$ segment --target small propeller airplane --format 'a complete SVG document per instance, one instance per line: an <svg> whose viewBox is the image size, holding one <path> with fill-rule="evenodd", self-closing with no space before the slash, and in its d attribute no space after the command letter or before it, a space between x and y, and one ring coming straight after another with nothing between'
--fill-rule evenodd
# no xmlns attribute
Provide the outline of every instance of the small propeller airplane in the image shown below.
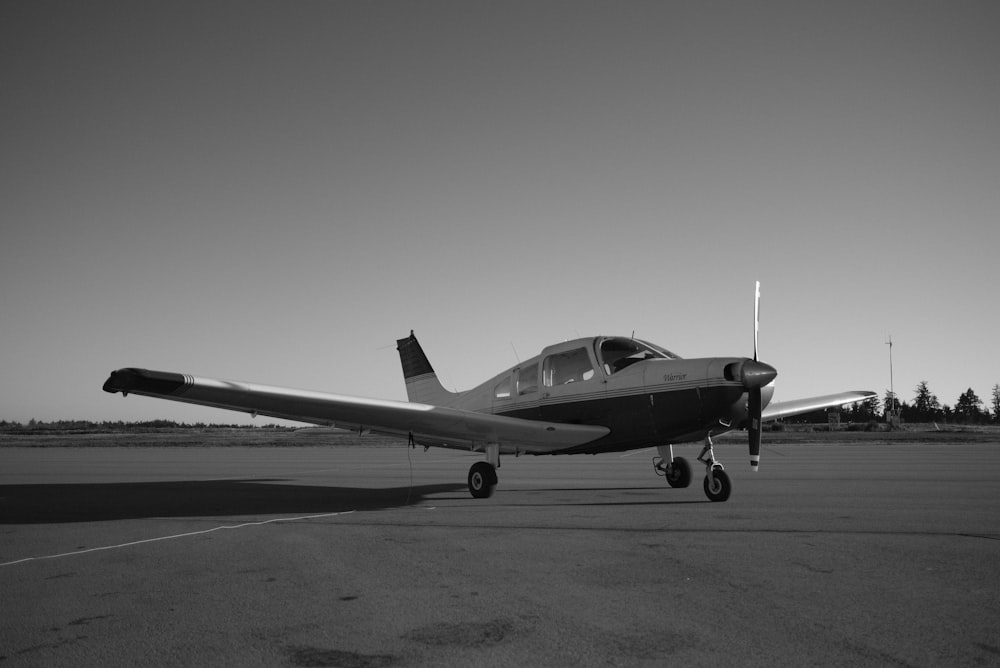
<svg viewBox="0 0 1000 668"><path fill-rule="evenodd" d="M705 441L697 460L705 466L704 492L711 501L727 501L732 490L731 480L714 454L712 437L738 428L747 430L751 468L758 470L762 422L866 400L877 395L869 391L851 391L771 404L777 370L757 358L760 283L755 290L753 358L727 357L684 359L661 347L629 336L595 336L554 344L470 390L452 393L443 387L413 332L397 342L409 402L381 400L207 378L129 367L112 372L102 388L109 393L135 394L368 433L377 433L407 438L410 444L483 452L486 459L470 466L467 488L475 499L493 495L501 455L594 454L657 447L653 470L675 488L689 487L692 468L683 457L674 457L673 444Z"/></svg>

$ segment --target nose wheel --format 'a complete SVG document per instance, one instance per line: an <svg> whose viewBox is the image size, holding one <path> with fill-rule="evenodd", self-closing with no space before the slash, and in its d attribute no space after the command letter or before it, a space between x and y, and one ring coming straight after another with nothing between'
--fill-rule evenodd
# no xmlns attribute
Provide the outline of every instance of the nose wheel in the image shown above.
<svg viewBox="0 0 1000 668"><path fill-rule="evenodd" d="M714 456L713 445L710 434L706 439L704 447L697 460L706 465L706 475L703 485L704 492L709 500L716 502L723 502L729 499L732 488L730 478L725 472L721 463L716 460Z"/></svg>
<svg viewBox="0 0 1000 668"><path fill-rule="evenodd" d="M706 495L712 502L724 502L729 498L731 491L731 482L728 476L721 467L709 471L704 480L703 487Z"/></svg>

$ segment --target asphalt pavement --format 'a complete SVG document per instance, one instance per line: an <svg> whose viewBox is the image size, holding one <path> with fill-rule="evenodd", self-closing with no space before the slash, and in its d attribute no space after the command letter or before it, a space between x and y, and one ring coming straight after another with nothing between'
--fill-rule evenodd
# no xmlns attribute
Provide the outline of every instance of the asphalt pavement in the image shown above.
<svg viewBox="0 0 1000 668"><path fill-rule="evenodd" d="M481 456L460 452L383 447L185 448L0 448L0 662L10 666L163 665L417 666L464 665L998 665L1000 654L1000 444L765 445L757 474L745 465L744 447L734 441L716 449L735 487L728 503L712 503L704 496L700 469L687 489L671 489L653 472L651 451L596 456L503 458L493 498L473 500L466 489L467 468ZM699 448L687 445L676 452L693 460Z"/></svg>

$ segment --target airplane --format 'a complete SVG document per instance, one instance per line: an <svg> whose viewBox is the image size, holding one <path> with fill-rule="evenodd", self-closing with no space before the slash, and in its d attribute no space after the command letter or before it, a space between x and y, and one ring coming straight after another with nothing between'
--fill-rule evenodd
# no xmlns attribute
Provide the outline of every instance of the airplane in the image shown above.
<svg viewBox="0 0 1000 668"><path fill-rule="evenodd" d="M759 468L762 422L867 400L877 395L870 391L851 391L771 404L777 369L757 359L757 346L760 288L757 281L754 310L754 357L718 357L686 359L652 343L626 336L595 336L557 343L465 392L452 392L443 387L414 333L396 341L409 401L372 399L125 367L111 373L103 387L105 392L141 395L356 431L406 438L410 446L452 448L484 453L486 459L472 464L467 477L468 489L474 498L490 498L497 484L500 455L561 455L618 452L657 447L653 470L675 489L691 485L691 466L684 457L674 457L673 445L701 441L705 443L696 460L705 466L704 493L713 502L727 501L733 488L729 477L714 454L712 437L738 428L747 430L751 469Z"/></svg>

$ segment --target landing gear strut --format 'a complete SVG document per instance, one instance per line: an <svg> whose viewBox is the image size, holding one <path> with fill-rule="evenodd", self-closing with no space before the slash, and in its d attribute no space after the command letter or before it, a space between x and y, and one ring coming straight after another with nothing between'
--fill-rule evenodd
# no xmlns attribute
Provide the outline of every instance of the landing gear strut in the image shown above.
<svg viewBox="0 0 1000 668"><path fill-rule="evenodd" d="M499 444L488 444L486 449L487 461L476 462L469 470L468 479L468 487L471 494L474 498L488 498L492 496L498 481L496 470L499 466Z"/></svg>

